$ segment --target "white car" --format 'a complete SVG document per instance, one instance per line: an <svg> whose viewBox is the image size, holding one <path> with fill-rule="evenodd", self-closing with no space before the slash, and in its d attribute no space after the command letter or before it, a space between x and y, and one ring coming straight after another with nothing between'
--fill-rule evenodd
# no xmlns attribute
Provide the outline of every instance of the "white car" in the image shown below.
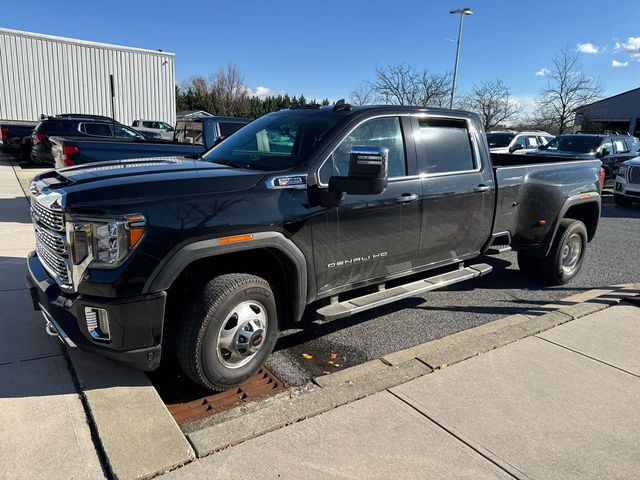
<svg viewBox="0 0 640 480"><path fill-rule="evenodd" d="M639 156L623 162L617 171L615 179L614 196L615 203L619 206L629 206L635 201L640 202L640 156Z"/></svg>
<svg viewBox="0 0 640 480"><path fill-rule="evenodd" d="M153 133L158 134L160 139L167 140L173 140L174 134L174 128L170 125L165 122L160 121L140 120L134 120L132 127L143 134L149 133Z"/></svg>
<svg viewBox="0 0 640 480"><path fill-rule="evenodd" d="M545 145L555 137L547 132L540 132L534 131L528 132L506 131L492 131L486 133L489 148L491 153L509 153L529 151L537 149L540 146Z"/></svg>

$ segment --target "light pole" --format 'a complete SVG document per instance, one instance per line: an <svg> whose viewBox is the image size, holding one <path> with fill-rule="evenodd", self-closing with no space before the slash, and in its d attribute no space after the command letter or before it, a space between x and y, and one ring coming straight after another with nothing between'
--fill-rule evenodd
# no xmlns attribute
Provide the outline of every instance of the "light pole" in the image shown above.
<svg viewBox="0 0 640 480"><path fill-rule="evenodd" d="M448 12L451 14L459 14L460 16L459 30L458 32L456 53L454 71L451 93L450 102L450 109L453 109L453 104L456 85L459 57L461 38L463 23L463 19L465 15L474 15L470 7L464 7L466 8L451 10Z"/></svg>

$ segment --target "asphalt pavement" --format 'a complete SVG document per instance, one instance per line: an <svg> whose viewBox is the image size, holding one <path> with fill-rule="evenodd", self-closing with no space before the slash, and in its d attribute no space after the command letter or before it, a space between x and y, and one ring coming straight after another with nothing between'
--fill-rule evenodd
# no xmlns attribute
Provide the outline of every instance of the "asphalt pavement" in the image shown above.
<svg viewBox="0 0 640 480"><path fill-rule="evenodd" d="M512 252L478 260L495 266L493 272L486 276L441 290L431 292L347 318L330 322L305 321L301 328L284 331L267 365L279 376L291 386L300 386L325 373L353 366L387 354L496 320L501 317L539 308L568 296L599 287L640 281L640 203L629 207L619 207L614 204L612 195L608 193L603 198L602 216L595 239L589 244L583 267L577 278L567 285L552 287L529 279L520 273L517 266L516 254Z"/></svg>

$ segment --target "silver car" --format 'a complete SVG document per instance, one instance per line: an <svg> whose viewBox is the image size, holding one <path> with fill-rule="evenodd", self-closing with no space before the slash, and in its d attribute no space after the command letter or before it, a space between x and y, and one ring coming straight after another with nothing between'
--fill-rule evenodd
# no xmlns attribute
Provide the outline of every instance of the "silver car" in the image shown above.
<svg viewBox="0 0 640 480"><path fill-rule="evenodd" d="M506 131L493 131L486 133L489 148L491 153L511 153L529 151L538 149L539 146L545 145L555 137L547 132L533 131L528 132Z"/></svg>

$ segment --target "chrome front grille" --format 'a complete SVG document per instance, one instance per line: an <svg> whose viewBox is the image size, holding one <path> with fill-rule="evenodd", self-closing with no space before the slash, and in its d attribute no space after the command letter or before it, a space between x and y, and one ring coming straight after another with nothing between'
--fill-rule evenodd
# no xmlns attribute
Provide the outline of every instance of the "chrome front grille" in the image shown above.
<svg viewBox="0 0 640 480"><path fill-rule="evenodd" d="M640 184L640 167L630 167L628 175L629 181L629 183L636 184Z"/></svg>
<svg viewBox="0 0 640 480"><path fill-rule="evenodd" d="M62 212L57 212L46 208L41 205L32 197L31 204L31 214L34 221L44 227L56 231L64 231L64 216Z"/></svg>
<svg viewBox="0 0 640 480"><path fill-rule="evenodd" d="M37 254L43 266L62 289L72 291L72 284L71 271L67 246L65 229L64 212L57 210L53 210L44 206L40 201L44 200L47 206L51 199L32 184L31 209L31 214L35 232Z"/></svg>
<svg viewBox="0 0 640 480"><path fill-rule="evenodd" d="M36 235L37 240L38 240L49 248L52 252L61 256L66 256L67 251L64 240L62 236L38 226L38 224L34 224Z"/></svg>
<svg viewBox="0 0 640 480"><path fill-rule="evenodd" d="M37 236L36 238L36 249L38 256L46 269L61 282L66 286L70 286L71 283L67 265L64 258L51 251L48 247L47 248Z"/></svg>

